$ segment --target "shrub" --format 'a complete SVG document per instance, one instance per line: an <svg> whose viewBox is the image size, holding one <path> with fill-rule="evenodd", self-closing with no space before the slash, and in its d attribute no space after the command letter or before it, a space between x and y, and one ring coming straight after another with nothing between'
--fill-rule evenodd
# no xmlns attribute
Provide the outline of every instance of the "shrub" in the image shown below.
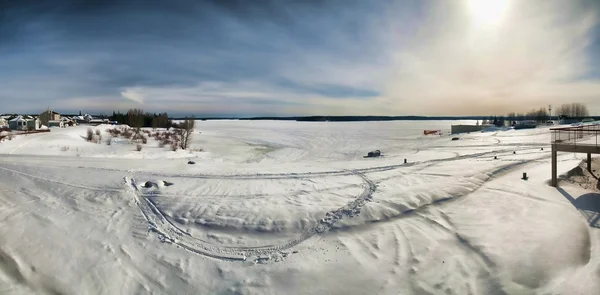
<svg viewBox="0 0 600 295"><path fill-rule="evenodd" d="M178 147L178 145L174 143L175 144L171 144L171 150L173 151L177 151Z"/></svg>
<svg viewBox="0 0 600 295"><path fill-rule="evenodd" d="M64 146L59 149L63 152L67 152L65 151L69 150L69 147L65 146Z"/></svg>
<svg viewBox="0 0 600 295"><path fill-rule="evenodd" d="M143 144L147 144L147 139L148 141L147 137L143 136L142 137L141 139Z"/></svg>
<svg viewBox="0 0 600 295"><path fill-rule="evenodd" d="M90 128L88 128L87 132L87 136L86 138L88 142L91 142L93 140L93 136L94 134L92 129Z"/></svg>
<svg viewBox="0 0 600 295"><path fill-rule="evenodd" d="M136 147L136 151L141 151L142 149L142 145L141 144L137 144Z"/></svg>
<svg viewBox="0 0 600 295"><path fill-rule="evenodd" d="M107 130L109 134L113 137L117 137L121 134L121 130L120 130L116 128L112 128Z"/></svg>
<svg viewBox="0 0 600 295"><path fill-rule="evenodd" d="M127 139L131 139L131 138L133 135L133 133L129 130L125 130L122 134L123 137Z"/></svg>
<svg viewBox="0 0 600 295"><path fill-rule="evenodd" d="M96 135L100 136L101 135L101 131L98 129L96 129L95 132Z"/></svg>
<svg viewBox="0 0 600 295"><path fill-rule="evenodd" d="M160 143L163 147L167 145L170 145L171 144L170 140L169 140L165 138L163 139L162 139Z"/></svg>
<svg viewBox="0 0 600 295"><path fill-rule="evenodd" d="M106 141L106 143L109 147L112 143L112 137L108 138Z"/></svg>

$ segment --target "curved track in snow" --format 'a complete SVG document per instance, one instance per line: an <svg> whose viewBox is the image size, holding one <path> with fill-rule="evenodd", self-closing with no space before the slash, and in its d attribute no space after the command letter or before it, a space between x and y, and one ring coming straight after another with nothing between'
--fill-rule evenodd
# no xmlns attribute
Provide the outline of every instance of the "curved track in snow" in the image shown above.
<svg viewBox="0 0 600 295"><path fill-rule="evenodd" d="M180 228L168 219L165 215L155 204L151 199L145 196L140 192L138 183L135 179L126 177L124 179L124 183L129 186L134 196L136 203L140 209L149 226L149 230L157 233L161 241L174 244L192 252L214 258L226 260L239 261L244 261L249 257L255 257L259 260L268 257L273 254L278 254L286 257L288 253L283 252L318 234L326 232L332 228L338 221L345 217L350 217L358 214L363 205L372 199L372 195L376 189L376 185L363 174L356 172L348 172L358 176L362 180L363 190L353 201L335 210L326 213L325 217L310 228L297 237L282 244L250 247L229 247L216 245L207 241L202 240L193 236Z"/></svg>
<svg viewBox="0 0 600 295"><path fill-rule="evenodd" d="M286 251L298 245L316 235L328 232L342 219L358 215L364 205L372 199L377 187L376 183L368 178L366 174L374 172L378 172L415 165L409 164L382 166L351 170L345 170L310 173L251 174L229 175L206 175L191 177L189 178L208 178L245 179L287 179L353 175L360 177L363 191L347 204L335 210L328 212L313 226L295 238L279 244L247 247L234 247L218 245L195 237L175 224L159 209L151 198L140 191L140 187L135 178L124 177L124 182L130 189L134 196L135 200L148 224L149 230L157 233L161 241L174 244L197 254L219 259L233 261L244 261L251 257L257 260L263 260L270 259L271 255L280 255L284 257L288 255ZM429 204L425 204L416 209L401 213L397 218L424 210L431 206L438 205L445 201L454 200L467 195L481 188L486 182L495 177L513 170L518 167L550 157L550 154L545 156L503 165L487 172L484 180L466 193L459 196L447 196ZM447 159L442 159L420 162L432 165L441 162L473 158L489 155L492 152L484 152ZM150 196L160 196L159 192ZM379 220L370 222L380 222L386 220Z"/></svg>

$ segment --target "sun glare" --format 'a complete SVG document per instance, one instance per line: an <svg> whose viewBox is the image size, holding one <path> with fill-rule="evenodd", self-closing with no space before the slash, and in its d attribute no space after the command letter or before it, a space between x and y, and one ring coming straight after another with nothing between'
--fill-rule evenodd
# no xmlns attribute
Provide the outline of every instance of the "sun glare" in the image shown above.
<svg viewBox="0 0 600 295"><path fill-rule="evenodd" d="M509 5L509 0L468 0L468 6L474 20L476 24L481 25L496 24L500 23Z"/></svg>

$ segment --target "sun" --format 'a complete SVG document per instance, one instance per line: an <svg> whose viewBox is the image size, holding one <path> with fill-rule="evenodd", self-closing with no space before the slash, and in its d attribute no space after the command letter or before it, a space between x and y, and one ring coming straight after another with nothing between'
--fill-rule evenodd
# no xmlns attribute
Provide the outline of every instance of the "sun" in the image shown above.
<svg viewBox="0 0 600 295"><path fill-rule="evenodd" d="M488 25L497 24L501 22L504 16L509 5L510 0L468 0L468 7L473 19L477 25Z"/></svg>

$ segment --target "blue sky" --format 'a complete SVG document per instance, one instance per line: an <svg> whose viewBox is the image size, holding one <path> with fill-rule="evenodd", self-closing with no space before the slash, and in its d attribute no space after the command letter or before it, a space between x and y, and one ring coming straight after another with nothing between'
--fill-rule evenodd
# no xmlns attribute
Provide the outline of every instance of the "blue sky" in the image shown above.
<svg viewBox="0 0 600 295"><path fill-rule="evenodd" d="M49 106L61 112L108 112L136 107L149 111L165 111L179 115L223 116L304 115L488 115L571 102L587 103L593 113L600 114L600 6L597 1L437 0L378 1L336 0L328 1L244 0L183 1L132 0L114 1L40 1L22 0L0 6L0 112L39 112Z"/></svg>

